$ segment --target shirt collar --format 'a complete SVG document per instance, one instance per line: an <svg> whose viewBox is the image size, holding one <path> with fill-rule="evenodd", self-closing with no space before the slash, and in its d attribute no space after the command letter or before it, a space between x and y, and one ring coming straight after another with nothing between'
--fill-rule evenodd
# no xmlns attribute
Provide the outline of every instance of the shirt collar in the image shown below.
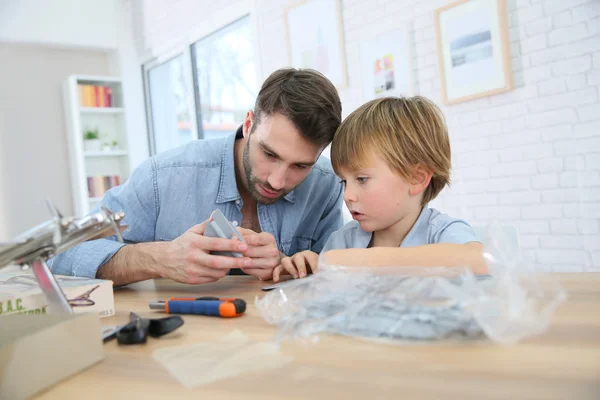
<svg viewBox="0 0 600 400"><path fill-rule="evenodd" d="M421 245L423 245L421 232L427 232L431 210L425 205L420 212L419 216L399 247L411 247ZM358 248L367 248L372 238L373 233L364 231L359 227L358 231L356 234L356 243Z"/></svg>
<svg viewBox="0 0 600 400"><path fill-rule="evenodd" d="M237 188L235 173L234 148L234 144L237 134L229 136L223 149L221 156L221 171L218 194L216 201L218 203L223 203L242 199Z"/></svg>
<svg viewBox="0 0 600 400"><path fill-rule="evenodd" d="M237 186L235 171L234 146L235 140L241 139L243 136L241 125L234 135L229 136L223 149L221 156L221 173L219 185L219 189L216 201L218 204L241 199ZM295 203L295 190L292 190L282 198L291 203Z"/></svg>
<svg viewBox="0 0 600 400"><path fill-rule="evenodd" d="M423 237L425 237L429 226L429 220L431 212L427 205L424 205L417 219L412 227L402 242L400 247L409 247L421 245L423 244Z"/></svg>

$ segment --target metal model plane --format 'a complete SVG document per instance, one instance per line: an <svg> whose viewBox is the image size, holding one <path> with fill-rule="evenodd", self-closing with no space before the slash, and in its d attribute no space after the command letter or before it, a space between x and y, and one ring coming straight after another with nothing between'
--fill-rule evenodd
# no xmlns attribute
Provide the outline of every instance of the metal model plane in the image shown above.
<svg viewBox="0 0 600 400"><path fill-rule="evenodd" d="M53 312L72 313L72 308L45 261L80 243L108 236L115 235L118 241L123 242L121 232L127 227L120 224L124 217L123 211L114 213L104 207L93 213L82 218L65 217L48 201L47 203L53 218L21 234L11 241L7 242L0 242L0 269L12 264L20 265L25 270L31 267L38 282L48 301L48 310Z"/></svg>

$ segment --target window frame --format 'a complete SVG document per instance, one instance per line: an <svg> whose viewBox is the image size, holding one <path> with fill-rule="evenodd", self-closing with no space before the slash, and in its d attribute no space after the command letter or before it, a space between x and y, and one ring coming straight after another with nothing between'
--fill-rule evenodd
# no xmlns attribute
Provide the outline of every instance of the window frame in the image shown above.
<svg viewBox="0 0 600 400"><path fill-rule="evenodd" d="M191 120L193 137L197 139L203 138L201 118L196 114L199 106L197 95L197 83L194 75L195 67L195 61L192 55L192 48L194 44L207 37L246 17L250 17L250 28L252 32L254 62L258 83L263 82L261 48L259 38L260 29L255 10L256 6L254 0L242 0L217 12L183 38L176 44L164 49L159 50L156 54L152 54L141 62L145 109L150 156L156 155L156 151L150 93L149 73L151 69L180 55L184 55L184 77L186 83L193 92L192 100L193 104L188 104Z"/></svg>
<svg viewBox="0 0 600 400"><path fill-rule="evenodd" d="M194 46L198 43L223 30L228 28L246 18L249 18L250 28L252 32L252 36L256 34L256 30L254 29L252 16L250 13L243 15L214 31L208 34L189 45L189 50L191 58L194 98L194 102L195 108L194 112L196 117L196 130L198 133L198 138L204 138L204 130L202 122L202 112L200 107L201 103L200 89L196 73L197 71L197 60ZM257 82L260 82L258 70L259 68L256 62L257 58L256 50L256 46L253 47L253 59L257 77ZM254 45L256 42L253 36L253 38Z"/></svg>

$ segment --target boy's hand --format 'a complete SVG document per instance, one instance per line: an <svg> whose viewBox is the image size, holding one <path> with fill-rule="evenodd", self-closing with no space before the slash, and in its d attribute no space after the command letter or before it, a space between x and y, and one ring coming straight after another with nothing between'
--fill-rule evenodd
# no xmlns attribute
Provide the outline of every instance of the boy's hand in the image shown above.
<svg viewBox="0 0 600 400"><path fill-rule="evenodd" d="M308 272L314 272L317 268L319 255L309 250L305 250L290 257L286 257L281 260L281 264L273 271L273 281L278 282L282 273L288 273L294 277L294 279L306 277Z"/></svg>

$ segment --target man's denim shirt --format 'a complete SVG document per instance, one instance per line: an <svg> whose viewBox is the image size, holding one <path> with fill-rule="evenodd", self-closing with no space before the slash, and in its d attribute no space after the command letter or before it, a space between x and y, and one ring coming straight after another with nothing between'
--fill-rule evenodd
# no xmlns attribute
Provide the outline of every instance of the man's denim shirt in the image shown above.
<svg viewBox="0 0 600 400"><path fill-rule="evenodd" d="M130 227L122 233L126 243L174 240L194 225L208 219L213 211L219 208L228 219L241 225L242 217L241 211L243 203L236 184L233 147L236 134L226 138L214 140L198 140L150 158L136 168L126 183L107 191L100 205L114 211L126 211L123 224ZM343 188L333 171L329 160L321 156L307 178L285 197L270 205L259 204L257 212L262 231L273 234L281 251L288 256L303 250L321 251L331 233L339 229L343 225L342 208ZM49 264L54 274L95 277L98 268L108 261L124 244L117 242L113 236L80 244L50 260Z"/></svg>

